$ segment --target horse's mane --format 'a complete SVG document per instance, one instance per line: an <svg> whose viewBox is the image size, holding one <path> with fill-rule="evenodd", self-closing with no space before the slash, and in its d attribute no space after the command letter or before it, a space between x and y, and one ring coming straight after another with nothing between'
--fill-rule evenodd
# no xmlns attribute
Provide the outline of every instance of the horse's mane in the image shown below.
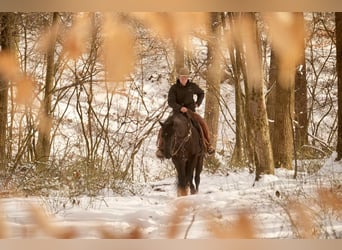
<svg viewBox="0 0 342 250"><path fill-rule="evenodd" d="M185 113L175 112L166 120L164 124L167 126L172 127L177 130L173 132L175 132L182 135L183 134L189 130L189 127L188 122L190 121L188 115Z"/></svg>

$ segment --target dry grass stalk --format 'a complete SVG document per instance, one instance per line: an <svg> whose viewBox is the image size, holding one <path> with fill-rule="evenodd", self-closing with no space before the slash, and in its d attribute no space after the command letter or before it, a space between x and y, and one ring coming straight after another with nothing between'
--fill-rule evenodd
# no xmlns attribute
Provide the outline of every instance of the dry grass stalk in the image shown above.
<svg viewBox="0 0 342 250"><path fill-rule="evenodd" d="M169 239L176 238L177 236L180 232L180 224L182 221L185 215L187 210L190 206L191 205L187 202L183 200L181 200L175 204L174 210L169 218L169 224L167 228L166 234L166 238L171 238Z"/></svg>
<svg viewBox="0 0 342 250"><path fill-rule="evenodd" d="M8 229L4 216L3 216L4 214L1 202L0 205L0 239L8 238Z"/></svg>
<svg viewBox="0 0 342 250"><path fill-rule="evenodd" d="M335 191L337 190L331 190L326 188L322 188L317 191L319 203L330 208L341 215L342 213L342 198L338 192Z"/></svg>
<svg viewBox="0 0 342 250"><path fill-rule="evenodd" d="M288 209L288 213L291 223L292 226L295 230L297 234L297 237L304 239L314 239L315 237L315 233L318 231L315 224L314 215L312 211L309 208L298 201L292 200L290 200L287 205Z"/></svg>
<svg viewBox="0 0 342 250"><path fill-rule="evenodd" d="M238 212L237 219L228 224L220 222L211 216L207 217L207 225L209 230L214 238L227 239L252 239L256 237L256 229L254 225L254 222L250 219L249 214L245 211Z"/></svg>
<svg viewBox="0 0 342 250"><path fill-rule="evenodd" d="M37 228L41 230L43 232L48 236L53 238L62 239L67 239L76 238L77 234L76 230L72 227L64 227L53 225L49 217L45 214L43 210L34 205L30 205L28 208L31 217L37 226Z"/></svg>
<svg viewBox="0 0 342 250"><path fill-rule="evenodd" d="M142 231L141 227L137 226L132 227L127 233L121 233L115 232L115 231L104 226L102 226L98 228L98 231L100 235L100 238L105 239L141 239L145 238Z"/></svg>

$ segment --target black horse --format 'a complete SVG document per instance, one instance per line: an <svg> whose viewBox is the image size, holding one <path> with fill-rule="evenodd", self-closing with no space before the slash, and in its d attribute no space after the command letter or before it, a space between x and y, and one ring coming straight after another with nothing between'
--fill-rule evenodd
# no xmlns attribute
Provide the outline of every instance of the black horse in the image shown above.
<svg viewBox="0 0 342 250"><path fill-rule="evenodd" d="M190 187L191 194L195 194L198 192L200 180L200 175L203 166L204 150L199 127L193 119L191 119L191 112L189 111L185 114L174 112L164 123L160 122L162 129L163 151L166 159L170 159L171 157L174 164L178 175L177 192L178 196L188 195L188 188ZM193 179L196 181L194 186ZM193 176L195 171L195 177Z"/></svg>

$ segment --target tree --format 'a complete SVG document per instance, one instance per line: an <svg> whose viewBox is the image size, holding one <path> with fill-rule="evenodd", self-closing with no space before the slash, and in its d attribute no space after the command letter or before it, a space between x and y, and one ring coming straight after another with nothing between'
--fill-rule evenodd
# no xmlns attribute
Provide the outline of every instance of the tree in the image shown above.
<svg viewBox="0 0 342 250"><path fill-rule="evenodd" d="M45 85L45 89L44 96L41 108L41 113L39 119L40 119L38 129L38 139L36 149L36 161L38 161L40 166L44 166L47 162L49 158L50 152L50 135L52 124L52 115L51 111L52 95L52 91L54 82L55 68L55 51L57 35L57 25L59 21L59 13L55 12L53 14L51 28L51 34L46 53L46 68Z"/></svg>
<svg viewBox="0 0 342 250"><path fill-rule="evenodd" d="M307 95L307 89L306 68L305 45L305 41L304 36L301 44L299 64L297 66L295 76L295 110L295 143L296 149L300 149L304 145L308 144L308 128ZM296 17L298 21L298 29L303 29L299 32L304 35L305 29L304 16L302 12L296 13Z"/></svg>
<svg viewBox="0 0 342 250"><path fill-rule="evenodd" d="M303 57L303 48L304 34L302 24L299 20L299 15L292 13L272 13L264 16L269 26L269 32L272 43L272 51L274 51L275 63L277 66L276 75L275 96L276 102L274 116L274 129L272 142L277 145L273 145L273 153L275 166L290 169L292 169L292 162L294 150L293 140L294 100L295 72L296 65L298 65Z"/></svg>
<svg viewBox="0 0 342 250"><path fill-rule="evenodd" d="M207 84L207 90L205 102L205 113L204 118L208 124L209 130L211 133L211 142L213 147L216 148L218 127L219 109L220 82L221 80L221 64L219 46L219 40L221 24L220 17L220 13L216 12L212 12L210 15L210 21L209 38L207 46L208 47L207 60L207 76L206 80Z"/></svg>
<svg viewBox="0 0 342 250"><path fill-rule="evenodd" d="M275 109L274 125L273 142L273 152L275 164L275 167L279 167L288 169L292 169L293 149L293 134L292 127L293 115L294 93L294 74L292 70L288 69L287 73L289 77L286 79L278 77L277 83L275 89L275 93L277 102Z"/></svg>
<svg viewBox="0 0 342 250"><path fill-rule="evenodd" d="M275 88L277 80L277 74L278 68L277 61L275 57L275 52L273 51L271 47L270 55L269 78L267 89L268 92L267 95L266 103L267 107L267 111L269 122L270 136L272 144L272 148L274 152L273 148L276 144L274 141L274 126L276 101Z"/></svg>
<svg viewBox="0 0 342 250"><path fill-rule="evenodd" d="M269 91L268 96L267 109L270 121L270 134L271 138L273 155L275 164L275 167L283 167L291 169L292 167L293 141L292 123L294 96L294 89L290 88L295 84L291 85L279 77L280 64L279 57L271 44L271 56L269 78ZM281 140L281 145L278 144ZM285 88L281 87L285 85Z"/></svg>
<svg viewBox="0 0 342 250"><path fill-rule="evenodd" d="M249 164L250 168L253 169L254 162L252 156L249 160L247 152L252 151L247 148L248 141L247 134L248 124L246 124L245 113L245 103L246 99L244 97L241 83L243 79L247 82L247 80L243 73L242 50L241 38L238 32L238 25L241 20L241 13L228 13L228 17L230 29L232 36L230 42L228 46L230 61L232 68L231 72L232 78L234 82L235 92L235 106L236 124L235 129L236 129L234 150L231 158L230 165L237 167L243 167L247 164Z"/></svg>
<svg viewBox="0 0 342 250"><path fill-rule="evenodd" d="M246 57L247 89L248 106L247 107L249 111L247 122L251 124L252 129L251 140L254 147L256 159L256 180L259 180L262 174L274 174L274 166L271 143L269 134L269 130L263 86L261 55L260 38L258 31L256 18L254 13L247 13L245 19L244 24L241 28L244 32L242 36L246 49L245 55Z"/></svg>
<svg viewBox="0 0 342 250"><path fill-rule="evenodd" d="M335 13L336 33L336 69L338 77L338 128L337 141L337 145L336 149L337 155L336 160L338 161L342 159L342 12L337 12Z"/></svg>
<svg viewBox="0 0 342 250"><path fill-rule="evenodd" d="M7 168L7 156L6 143L7 139L8 107L8 95L9 81L8 72L5 72L5 70L14 70L3 67L9 63L6 54L13 54L14 48L14 35L13 33L15 25L14 21L15 19L15 13L2 13L0 16L0 30L1 28L0 37L0 42L2 59L2 63L0 75L0 171L4 172Z"/></svg>

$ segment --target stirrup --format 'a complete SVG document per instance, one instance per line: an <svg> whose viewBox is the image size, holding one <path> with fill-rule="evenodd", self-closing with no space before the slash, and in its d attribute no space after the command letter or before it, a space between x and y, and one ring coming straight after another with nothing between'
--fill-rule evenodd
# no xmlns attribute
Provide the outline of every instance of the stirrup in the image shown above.
<svg viewBox="0 0 342 250"><path fill-rule="evenodd" d="M162 151L163 150L158 149L156 152L156 156L161 159L164 159L164 155Z"/></svg>
<svg viewBox="0 0 342 250"><path fill-rule="evenodd" d="M210 156L211 155L215 153L215 149L211 147L208 147L207 152Z"/></svg>

